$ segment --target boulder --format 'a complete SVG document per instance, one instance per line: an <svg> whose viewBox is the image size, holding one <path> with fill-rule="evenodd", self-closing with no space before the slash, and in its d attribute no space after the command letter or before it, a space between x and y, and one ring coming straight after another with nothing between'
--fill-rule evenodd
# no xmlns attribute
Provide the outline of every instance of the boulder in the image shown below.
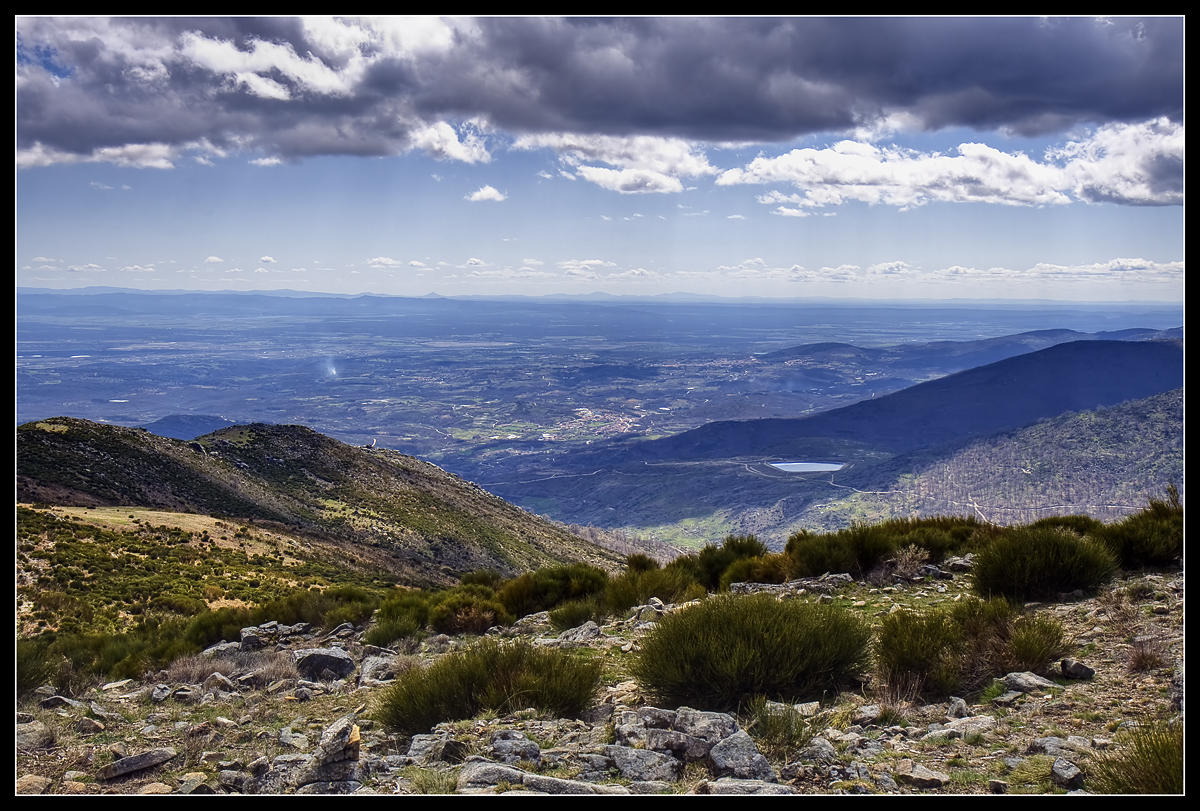
<svg viewBox="0 0 1200 811"><path fill-rule="evenodd" d="M314 648L295 650L293 655L297 669L303 678L312 680L331 681L351 675L355 670L354 660L341 648Z"/></svg>
<svg viewBox="0 0 1200 811"><path fill-rule="evenodd" d="M674 782L682 776L683 762L672 756L646 749L639 749L616 745L605 746L604 752L624 778L636 781L661 781Z"/></svg>
<svg viewBox="0 0 1200 811"><path fill-rule="evenodd" d="M177 753L173 747L163 747L124 757L104 767L99 771L98 775L101 780L111 780L115 778L142 771L158 766L176 757Z"/></svg>
<svg viewBox="0 0 1200 811"><path fill-rule="evenodd" d="M767 760L757 749L751 737L744 730L740 730L714 745L709 752L708 759L711 772L718 778L727 776L744 779L775 781L776 777L774 771Z"/></svg>

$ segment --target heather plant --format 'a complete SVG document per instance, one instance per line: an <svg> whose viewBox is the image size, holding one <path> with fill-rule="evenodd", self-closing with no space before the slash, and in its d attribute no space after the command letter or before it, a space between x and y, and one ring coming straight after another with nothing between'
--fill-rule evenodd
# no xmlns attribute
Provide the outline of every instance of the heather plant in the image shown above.
<svg viewBox="0 0 1200 811"><path fill-rule="evenodd" d="M787 581L790 570L790 560L785 554L769 554L760 556L741 558L734 561L725 569L720 578L719 587L721 591L726 591L732 583L740 582L757 583L771 583L778 584Z"/></svg>
<svg viewBox="0 0 1200 811"><path fill-rule="evenodd" d="M1057 597L1060 593L1078 590L1093 592L1110 579L1117 569L1117 559L1102 542L1059 528L1041 528L1017 527L997 535L977 554L974 567L974 590L983 597L1003 596L1011 600L1024 601Z"/></svg>
<svg viewBox="0 0 1200 811"><path fill-rule="evenodd" d="M1171 486L1166 500L1151 499L1146 508L1112 525L1104 526L1095 533L1113 552L1119 559L1122 566L1127 569L1168 565L1183 555L1183 509L1177 489Z"/></svg>
<svg viewBox="0 0 1200 811"><path fill-rule="evenodd" d="M602 614L600 610L599 602L595 597L590 599L570 601L549 612L549 620L552 627L560 632L579 626L589 620L601 618Z"/></svg>
<svg viewBox="0 0 1200 811"><path fill-rule="evenodd" d="M664 617L642 641L642 648L630 667L640 686L659 700L709 709L734 709L748 696L760 695L783 701L805 700L837 688L859 675L868 662L869 628L855 615L835 605L778 600L769 595L715 595L691 607Z"/></svg>
<svg viewBox="0 0 1200 811"><path fill-rule="evenodd" d="M665 567L641 570L631 569L609 581L605 588L602 599L604 609L607 613L620 614L634 605L645 605L652 596L669 603L684 602L707 594L707 590L698 583L687 561L694 560L691 556L678 559Z"/></svg>
<svg viewBox="0 0 1200 811"><path fill-rule="evenodd" d="M523 574L503 584L497 591L498 599L512 616L519 617L553 608L564 602L588 597L603 591L609 580L607 573L600 568L582 563L573 563L559 566L547 567Z"/></svg>
<svg viewBox="0 0 1200 811"><path fill-rule="evenodd" d="M381 603L375 618L375 623L367 632L364 638L367 643L386 647L397 640L420 635L429 621L429 598L425 593L417 591L403 591L385 598Z"/></svg>
<svg viewBox="0 0 1200 811"><path fill-rule="evenodd" d="M1113 748L1096 756L1087 765L1087 788L1092 792L1110 794L1182 794L1184 789L1184 733L1182 721L1155 721L1118 734Z"/></svg>
<svg viewBox="0 0 1200 811"><path fill-rule="evenodd" d="M742 708L743 726L754 739L759 750L773 760L789 762L795 759L796 755L810 743L823 726L823 721L816 716L804 716L792 705L769 702L766 696L752 696Z"/></svg>
<svg viewBox="0 0 1200 811"><path fill-rule="evenodd" d="M439 595L429 611L429 623L437 632L455 635L460 634L482 634L493 626L510 624L514 618L489 588L482 586L460 586Z"/></svg>
<svg viewBox="0 0 1200 811"><path fill-rule="evenodd" d="M946 611L917 612L900 611L884 616L877 635L876 656L882 679L893 691L917 694L926 692L945 694L959 687L966 641L963 629Z"/></svg>
<svg viewBox="0 0 1200 811"><path fill-rule="evenodd" d="M1002 669L1006 671L1030 671L1042 673L1046 672L1050 663L1065 654L1069 649L1064 636L1064 629L1060 621L1048 614L1034 614L1017 617L1011 625L1003 652Z"/></svg>
<svg viewBox="0 0 1200 811"><path fill-rule="evenodd" d="M599 685L601 666L599 661L562 650L536 647L525 641L503 642L485 638L468 649L447 654L425 668L414 668L399 676L393 685L383 691L376 703L374 715L387 727L403 734L425 732L440 722L472 718L486 709L503 714L531 707L558 717L575 717L589 705Z"/></svg>
<svg viewBox="0 0 1200 811"><path fill-rule="evenodd" d="M765 556L769 550L753 536L742 536L730 535L725 538L721 545L709 544L702 549L695 558L699 569L698 581L710 591L715 591L720 587L723 574L731 565L740 560Z"/></svg>

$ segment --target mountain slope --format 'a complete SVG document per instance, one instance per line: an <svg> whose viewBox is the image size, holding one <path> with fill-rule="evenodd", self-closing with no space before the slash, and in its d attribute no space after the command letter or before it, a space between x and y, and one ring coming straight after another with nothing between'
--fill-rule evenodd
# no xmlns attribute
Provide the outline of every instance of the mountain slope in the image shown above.
<svg viewBox="0 0 1200 811"><path fill-rule="evenodd" d="M1088 410L1154 394L1182 386L1182 345L1172 342L1074 341L957 373L884 396L806 418L716 422L672 437L639 444L629 450L637 457L649 460L717 459L738 457L785 458L823 450L828 444L814 440L841 440L895 453L958 442L1009 430L1069 411Z"/></svg>
<svg viewBox="0 0 1200 811"><path fill-rule="evenodd" d="M374 547L392 559L398 572L412 572L419 581L444 582L465 571L489 567L510 574L545 564L580 560L611 567L617 556L430 464L392 451L351 447L302 426L248 425L223 429L186 443L146 432L69 418L54 418L18 427L17 501L83 505L127 505L260 521L325 540Z"/></svg>
<svg viewBox="0 0 1200 811"><path fill-rule="evenodd" d="M1049 515L1084 514L1103 520L1114 520L1144 507L1149 498L1161 498L1171 483L1182 489L1184 482L1183 425L1183 388L1101 409L1066 414L1011 432L981 439L947 454L920 452L895 458L870 470L830 478L845 494L840 498L821 498L821 503L793 518L789 525L822 528L839 527L853 520L869 520L896 515L969 514L1003 524L1030 522Z"/></svg>

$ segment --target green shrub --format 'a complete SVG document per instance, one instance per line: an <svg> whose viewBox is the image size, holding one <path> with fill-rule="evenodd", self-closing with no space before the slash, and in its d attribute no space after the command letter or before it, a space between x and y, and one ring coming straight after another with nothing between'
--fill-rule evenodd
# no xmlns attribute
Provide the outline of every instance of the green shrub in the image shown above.
<svg viewBox="0 0 1200 811"><path fill-rule="evenodd" d="M375 624L367 633L364 638L368 644L387 646L396 640L419 635L429 621L429 599L423 592L411 591L404 591L388 597L382 601L375 617Z"/></svg>
<svg viewBox="0 0 1200 811"><path fill-rule="evenodd" d="M600 616L599 604L596 598L584 600L570 601L549 612L549 620L552 627L561 632L581 625L589 620L596 619Z"/></svg>
<svg viewBox="0 0 1200 811"><path fill-rule="evenodd" d="M1113 749L1100 754L1091 760L1087 767L1087 786L1090 791L1107 794L1182 794L1184 787L1184 725L1178 721L1160 721L1136 727L1128 732L1119 734Z"/></svg>
<svg viewBox="0 0 1200 811"><path fill-rule="evenodd" d="M1063 624L1056 618L1046 614L1020 616L1013 622L1008 634L1007 643L1003 653L1002 669L1006 671L1029 671L1045 674L1050 663L1065 654L1069 647L1065 644Z"/></svg>
<svg viewBox="0 0 1200 811"><path fill-rule="evenodd" d="M956 689L960 683L965 645L965 636L962 626L945 611L922 612L901 611L885 615L881 623L877 639L876 654L882 678L897 694L915 694L925 692L949 693Z"/></svg>
<svg viewBox="0 0 1200 811"><path fill-rule="evenodd" d="M627 572L636 572L647 571L661 568L658 561L643 553L632 553L626 557L625 567Z"/></svg>
<svg viewBox="0 0 1200 811"><path fill-rule="evenodd" d="M789 540L786 550L792 561L792 571L798 576L818 576L827 572L839 573L847 572L859 579L896 551L899 536L880 525L857 525L847 529L820 535L793 535Z"/></svg>
<svg viewBox="0 0 1200 811"><path fill-rule="evenodd" d="M404 734L424 733L440 722L470 718L485 710L508 713L529 707L560 717L575 717L589 705L599 684L601 665L599 661L578 656L568 651L535 647L526 641L504 642L486 639L466 650L445 655L426 668L415 668L399 676L393 685L383 691L375 706L375 717L389 728Z"/></svg>
<svg viewBox="0 0 1200 811"><path fill-rule="evenodd" d="M710 544L705 546L695 557L698 570L697 580L709 591L717 590L720 586L722 575L731 564L742 559L765 556L768 551L765 545L750 535L744 536L730 535L725 538L721 545Z"/></svg>
<svg viewBox="0 0 1200 811"><path fill-rule="evenodd" d="M620 614L632 606L645 605L652 596L669 603L684 602L707 594L707 590L698 583L690 566L673 562L665 567L645 570L629 570L620 576L609 581L603 593L603 607L607 613ZM676 560L695 560L690 557Z"/></svg>
<svg viewBox="0 0 1200 811"><path fill-rule="evenodd" d="M603 591L609 579L606 571L581 562L559 566L543 568L524 574L505 583L498 591L498 598L508 612L516 618L553 608L566 601L588 597Z"/></svg>
<svg viewBox="0 0 1200 811"><path fill-rule="evenodd" d="M1177 491L1173 486L1168 489L1168 500L1151 500L1146 508L1114 524L1103 527L1097 534L1118 557L1122 566L1128 569L1152 566L1164 566L1172 563L1183 555L1183 508Z"/></svg>
<svg viewBox="0 0 1200 811"><path fill-rule="evenodd" d="M455 634L482 634L493 626L510 624L514 619L499 601L479 593L464 589L480 589L484 587L474 587L459 587L443 594L429 611L429 623L438 633Z"/></svg>
<svg viewBox="0 0 1200 811"><path fill-rule="evenodd" d="M664 617L642 641L642 648L630 667L641 688L673 706L685 704L706 709L733 709L746 697L757 695L788 701L807 699L847 682L862 671L867 662L870 631L858 617L834 605L778 600L769 595L717 595L689 608Z"/></svg>
<svg viewBox="0 0 1200 811"><path fill-rule="evenodd" d="M790 572L790 560L785 554L770 554L762 556L740 558L731 563L720 576L719 588L723 591L728 590L730 584L737 582L760 583L771 583L778 584L786 581Z"/></svg>
<svg viewBox="0 0 1200 811"><path fill-rule="evenodd" d="M1100 521L1089 516L1081 515L1066 515L1064 516L1049 516L1035 521L1028 526L1036 529L1049 528L1059 528L1072 530L1080 535L1093 535L1102 530L1105 525Z"/></svg>
<svg viewBox="0 0 1200 811"><path fill-rule="evenodd" d="M1111 578L1117 567L1117 560L1105 545L1088 537L1081 537L1070 531L1058 528L1037 528L1022 527L1011 529L995 537L977 554L974 567L974 590L983 597L1002 596L1018 601L1035 600L1055 597L1060 593L1078 590L1092 592Z"/></svg>
<svg viewBox="0 0 1200 811"><path fill-rule="evenodd" d="M31 639L16 639L17 697L23 698L39 687L52 681L63 663L62 657L51 652L47 641Z"/></svg>
<svg viewBox="0 0 1200 811"><path fill-rule="evenodd" d="M477 570L463 574L460 578L460 584L465 585L481 585L494 590L498 589L504 581L504 577L499 572L489 569Z"/></svg>

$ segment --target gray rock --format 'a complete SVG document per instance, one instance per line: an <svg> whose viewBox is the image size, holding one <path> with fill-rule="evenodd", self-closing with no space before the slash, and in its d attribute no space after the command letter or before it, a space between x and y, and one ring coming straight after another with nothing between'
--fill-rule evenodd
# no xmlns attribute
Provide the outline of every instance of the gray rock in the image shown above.
<svg viewBox="0 0 1200 811"><path fill-rule="evenodd" d="M637 781L663 781L674 782L680 778L683 768L683 762L674 757L650 750L638 749L616 745L605 746L604 752L624 778Z"/></svg>
<svg viewBox="0 0 1200 811"><path fill-rule="evenodd" d="M1096 671L1089 666L1072 658L1065 658L1060 663L1061 671L1064 677L1081 680L1089 680L1094 678Z"/></svg>
<svg viewBox="0 0 1200 811"><path fill-rule="evenodd" d="M257 627L247 627L240 630L240 645L242 650L249 651L263 650L269 643L267 636Z"/></svg>
<svg viewBox="0 0 1200 811"><path fill-rule="evenodd" d="M813 738L805 748L798 753L798 759L803 762L826 763L831 763L837 760L838 756L837 750L826 738L818 736Z"/></svg>
<svg viewBox="0 0 1200 811"><path fill-rule="evenodd" d="M867 725L874 724L883 713L881 706L874 704L858 706L853 713L852 720L853 724Z"/></svg>
<svg viewBox="0 0 1200 811"><path fill-rule="evenodd" d="M669 729L674 727L677 715L676 711L647 706L634 709L625 708L613 712L613 721L614 725L638 725L649 728L656 728Z"/></svg>
<svg viewBox="0 0 1200 811"><path fill-rule="evenodd" d="M947 712L947 718L954 719L967 717L970 713L969 708L965 700L959 697L951 696L949 702Z"/></svg>
<svg viewBox="0 0 1200 811"><path fill-rule="evenodd" d="M701 738L674 730L652 728L646 729L643 739L645 748L658 752L670 752L675 756L689 762L702 760L706 758L713 744Z"/></svg>
<svg viewBox="0 0 1200 811"><path fill-rule="evenodd" d="M712 781L704 781L696 787L695 793L705 795L790 795L799 793L796 789L785 785L759 780L723 777Z"/></svg>
<svg viewBox="0 0 1200 811"><path fill-rule="evenodd" d="M1075 764L1059 756L1054 762L1051 769L1051 777L1053 782L1060 787L1071 789L1076 789L1081 787L1083 780L1082 772Z"/></svg>
<svg viewBox="0 0 1200 811"><path fill-rule="evenodd" d="M177 753L173 747L164 747L121 758L99 770L98 776L102 780L109 780L158 766L176 757Z"/></svg>
<svg viewBox="0 0 1200 811"><path fill-rule="evenodd" d="M1015 691L1008 691L998 696L992 700L992 704L997 706L1006 707L1010 706L1017 702L1024 694L1023 692Z"/></svg>
<svg viewBox="0 0 1200 811"><path fill-rule="evenodd" d="M207 775L200 772L194 772L183 775L179 784L178 791L180 794L191 795L204 795L216 793L214 788L207 783Z"/></svg>
<svg viewBox="0 0 1200 811"><path fill-rule="evenodd" d="M76 731L82 734L93 734L104 731L105 727L103 723L91 718L86 717L79 719L74 726Z"/></svg>
<svg viewBox="0 0 1200 811"><path fill-rule="evenodd" d="M467 743L450 738L447 733L439 734L419 734L412 737L407 755L418 765L429 765L437 762L460 763L466 758L470 748Z"/></svg>
<svg viewBox="0 0 1200 811"><path fill-rule="evenodd" d="M959 733L964 737L977 734L983 734L993 731L997 725L997 721L995 717L988 715L979 715L959 718L949 721L943 725L943 730L952 730Z"/></svg>
<svg viewBox="0 0 1200 811"><path fill-rule="evenodd" d="M628 789L622 786L603 785L577 780L568 780L529 773L516 768L473 757L466 762L460 771L456 790L461 793L478 793L490 790L502 783L514 786L523 786L529 790L550 794L629 794Z"/></svg>
<svg viewBox="0 0 1200 811"><path fill-rule="evenodd" d="M733 717L725 713L702 711L686 707L679 707L670 726L676 730L712 743L716 743L725 739L736 733L739 729L737 722Z"/></svg>
<svg viewBox="0 0 1200 811"><path fill-rule="evenodd" d="M333 795L352 794L362 788L362 783L356 780L346 780L344 781L323 781L306 784L297 788L294 793L304 795Z"/></svg>
<svg viewBox="0 0 1200 811"><path fill-rule="evenodd" d="M294 650L293 655L297 669L304 678L314 680L329 681L350 676L355 670L354 660L341 648L324 648ZM333 678L327 678L328 674L333 674Z"/></svg>
<svg viewBox="0 0 1200 811"><path fill-rule="evenodd" d="M920 788L939 788L949 783L950 777L943 773L933 771L907 758L897 762L894 774L895 779L900 783Z"/></svg>
<svg viewBox="0 0 1200 811"><path fill-rule="evenodd" d="M593 620L589 620L581 625L563 632L557 638L560 643L577 644L583 644L599 638L602 634L598 625Z"/></svg>
<svg viewBox="0 0 1200 811"><path fill-rule="evenodd" d="M53 709L63 707L69 707L79 709L85 708L83 702L65 697L60 695L53 695L43 699L39 702L39 706L44 709Z"/></svg>
<svg viewBox="0 0 1200 811"><path fill-rule="evenodd" d="M207 677L203 683L203 687L210 689L218 689L224 692L233 693L237 691L236 685L227 677L219 672L214 672Z"/></svg>
<svg viewBox="0 0 1200 811"><path fill-rule="evenodd" d="M774 771L767 760L757 749L751 737L744 730L740 730L714 745L708 755L709 767L715 777L731 776L737 778L772 781L776 779Z"/></svg>
<svg viewBox="0 0 1200 811"><path fill-rule="evenodd" d="M1004 683L1009 690L1025 693L1062 689L1059 685L1030 671L1009 673L1004 678Z"/></svg>
<svg viewBox="0 0 1200 811"><path fill-rule="evenodd" d="M372 655L364 658L360 667L359 684L363 686L380 686L392 681L399 675L400 669L396 655Z"/></svg>
<svg viewBox="0 0 1200 811"><path fill-rule="evenodd" d="M509 764L516 763L522 760L537 764L540 760L541 756L540 747L521 732L514 730L499 730L492 735L489 750L495 760L502 763Z"/></svg>
<svg viewBox="0 0 1200 811"><path fill-rule="evenodd" d="M20 723L16 725L16 747L20 750L28 750L44 748L54 745L55 737L52 731L40 721L34 720L26 723Z"/></svg>

